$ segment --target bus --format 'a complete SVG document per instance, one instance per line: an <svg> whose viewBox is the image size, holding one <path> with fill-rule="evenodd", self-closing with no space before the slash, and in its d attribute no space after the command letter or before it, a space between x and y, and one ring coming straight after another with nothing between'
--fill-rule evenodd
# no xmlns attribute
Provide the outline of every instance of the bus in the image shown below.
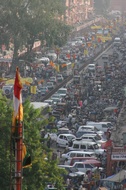
<svg viewBox="0 0 126 190"><path fill-rule="evenodd" d="M31 106L32 105L34 109L42 109L42 112L41 112L43 116L44 116L48 117L49 115L50 110L51 112L50 108L49 103L41 102L31 102Z"/></svg>
<svg viewBox="0 0 126 190"><path fill-rule="evenodd" d="M71 75L72 75L73 65L73 63L64 61L59 64L60 66L60 71L65 79L67 77Z"/></svg>

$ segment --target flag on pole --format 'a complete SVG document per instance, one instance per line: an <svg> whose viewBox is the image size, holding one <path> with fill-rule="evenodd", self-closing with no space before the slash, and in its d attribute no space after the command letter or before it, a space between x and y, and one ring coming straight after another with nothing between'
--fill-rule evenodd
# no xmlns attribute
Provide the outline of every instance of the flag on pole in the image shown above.
<svg viewBox="0 0 126 190"><path fill-rule="evenodd" d="M14 85L13 100L14 108L12 122L12 133L16 132L15 131L16 124L16 120L24 121L23 120L23 113L22 98L21 91L23 86L22 85L20 74L18 68L16 69L16 73Z"/></svg>
<svg viewBox="0 0 126 190"><path fill-rule="evenodd" d="M24 143L23 142L22 149L22 157L23 165L22 163L23 168L27 168L32 166L31 157L27 150L26 151L26 147Z"/></svg>

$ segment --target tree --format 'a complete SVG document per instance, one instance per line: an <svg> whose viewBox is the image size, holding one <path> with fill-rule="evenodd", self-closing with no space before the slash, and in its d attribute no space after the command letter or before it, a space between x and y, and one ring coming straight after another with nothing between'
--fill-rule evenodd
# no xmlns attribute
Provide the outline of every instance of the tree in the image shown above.
<svg viewBox="0 0 126 190"><path fill-rule="evenodd" d="M28 100L26 100L23 106L24 108L24 142L26 146L27 150L31 156L32 160L32 166L31 168L23 169L23 177L24 175L23 184L23 190L29 190L34 189L43 190L46 185L46 183L51 182L55 182L55 183L58 188L63 186L62 185L63 180L62 176L63 172L62 170L58 168L56 160L52 160L52 150L44 146L41 142L41 140L40 131L44 122L43 123L44 118L42 117L41 110L39 109L33 109L33 108ZM0 172L1 170L0 179L0 189L8 190L9 189L10 179L10 143L11 125L12 107L12 102L11 102L7 99L0 93L0 110L1 108L0 115L0 136L1 140L0 149Z"/></svg>
<svg viewBox="0 0 126 190"><path fill-rule="evenodd" d="M9 189L10 181L10 134L11 124L10 113L12 113L12 111L11 102L4 97L2 95L0 91L0 137L1 141L0 146L0 179L0 189L4 189L7 190Z"/></svg>
<svg viewBox="0 0 126 190"><path fill-rule="evenodd" d="M26 47L28 51L28 55L31 52L33 45L36 39L43 39L47 41L48 43L48 37L50 38L49 43L49 45L51 45L55 42L56 43L57 36L59 36L59 33L64 30L64 35L66 40L66 36L69 32L68 26L65 23L61 17L61 16L65 14L65 3L64 1L56 0L55 1L49 0L26 0L28 1L22 0L5 0L3 1L1 0L1 35L0 33L1 44L4 42L7 46L10 41L14 44L13 65L13 66L17 65L18 61L18 51L22 49L24 47ZM52 26L53 24L53 29L51 28Z"/></svg>

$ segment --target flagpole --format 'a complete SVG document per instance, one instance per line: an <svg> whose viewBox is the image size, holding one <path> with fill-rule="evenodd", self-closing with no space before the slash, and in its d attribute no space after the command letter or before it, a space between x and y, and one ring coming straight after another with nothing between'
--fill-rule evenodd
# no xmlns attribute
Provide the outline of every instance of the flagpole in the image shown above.
<svg viewBox="0 0 126 190"><path fill-rule="evenodd" d="M15 155L17 160L16 163L17 163L16 166L16 190L22 190L22 145L23 141L22 134L23 133L22 124L20 118L20 109L19 107L19 111L18 126L18 135L19 139L17 139L16 146L16 153Z"/></svg>
<svg viewBox="0 0 126 190"><path fill-rule="evenodd" d="M18 94L19 94L18 101L19 101L18 110L17 110L18 112L18 116L16 124L17 130L17 137L15 141L15 190L22 190L22 154L23 138L23 128L21 115L22 103L21 88L18 88L16 89ZM17 74L18 76L18 83L20 83L19 78L20 78L18 69L17 68L16 76L17 78ZM17 83L16 85L18 86ZM17 73L18 71L18 74Z"/></svg>

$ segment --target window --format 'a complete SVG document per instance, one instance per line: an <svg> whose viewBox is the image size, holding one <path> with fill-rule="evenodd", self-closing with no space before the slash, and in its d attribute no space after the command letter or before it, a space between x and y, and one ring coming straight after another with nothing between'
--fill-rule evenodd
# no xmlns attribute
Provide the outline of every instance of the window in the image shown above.
<svg viewBox="0 0 126 190"><path fill-rule="evenodd" d="M71 157L75 157L77 155L75 153L71 153L70 156Z"/></svg>
<svg viewBox="0 0 126 190"><path fill-rule="evenodd" d="M92 170L93 166L89 164L85 164L85 168L91 168Z"/></svg>
<svg viewBox="0 0 126 190"><path fill-rule="evenodd" d="M79 168L84 168L83 164L76 164L76 167Z"/></svg>
<svg viewBox="0 0 126 190"><path fill-rule="evenodd" d="M77 157L83 157L83 154L79 153L77 153Z"/></svg>
<svg viewBox="0 0 126 190"><path fill-rule="evenodd" d="M92 145L88 145L88 149L94 150L94 149Z"/></svg>
<svg viewBox="0 0 126 190"><path fill-rule="evenodd" d="M67 140L67 138L68 137L64 136L64 140Z"/></svg>
<svg viewBox="0 0 126 190"><path fill-rule="evenodd" d="M83 139L88 139L88 137L83 137Z"/></svg>
<svg viewBox="0 0 126 190"><path fill-rule="evenodd" d="M98 140L101 140L101 137L98 135L97 135L93 138L97 141Z"/></svg>
<svg viewBox="0 0 126 190"><path fill-rule="evenodd" d="M82 149L86 149L86 145L81 145L80 149L81 148Z"/></svg>
<svg viewBox="0 0 126 190"><path fill-rule="evenodd" d="M91 155L89 154L85 154L85 157L91 157Z"/></svg>
<svg viewBox="0 0 126 190"><path fill-rule="evenodd" d="M98 145L96 144L93 145L94 149L99 149Z"/></svg>
<svg viewBox="0 0 126 190"><path fill-rule="evenodd" d="M63 135L59 135L61 136L58 138L63 139Z"/></svg>
<svg viewBox="0 0 126 190"><path fill-rule="evenodd" d="M73 148L78 148L79 150L79 144L75 144L74 143Z"/></svg>
<svg viewBox="0 0 126 190"><path fill-rule="evenodd" d="M104 124L102 124L102 128L108 129L108 126Z"/></svg>

